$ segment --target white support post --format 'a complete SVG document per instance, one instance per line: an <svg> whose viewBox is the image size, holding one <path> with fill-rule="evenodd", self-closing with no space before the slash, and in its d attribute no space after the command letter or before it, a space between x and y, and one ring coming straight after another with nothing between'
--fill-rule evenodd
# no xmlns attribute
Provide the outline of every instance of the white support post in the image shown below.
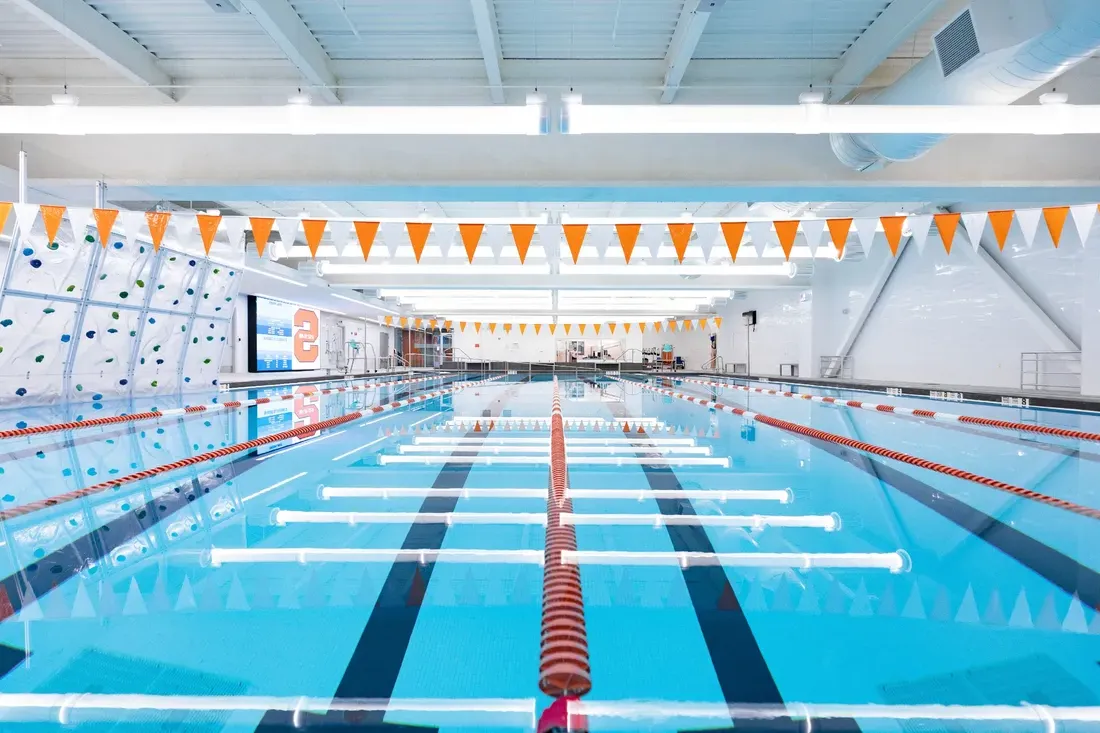
<svg viewBox="0 0 1100 733"><path fill-rule="evenodd" d="M46 25L91 55L99 59L131 81L154 89L168 98L172 99L172 80L161 68L155 56L134 39L83 0L11 0L12 4Z"/></svg>
<svg viewBox="0 0 1100 733"><path fill-rule="evenodd" d="M714 0L687 0L682 10L669 45L665 61L665 72L662 92L660 100L663 104L673 102L695 50L709 20L714 4Z"/></svg>
<svg viewBox="0 0 1100 733"><path fill-rule="evenodd" d="M28 167L28 159L27 154L24 150L20 150L18 156L18 203L27 203L27 189Z"/></svg>
<svg viewBox="0 0 1100 733"><path fill-rule="evenodd" d="M875 19L872 23L844 53L840 60L841 65L831 79L828 101L839 102L860 86L890 55L897 47L920 28L942 4L944 0L893 0Z"/></svg>
<svg viewBox="0 0 1100 733"><path fill-rule="evenodd" d="M290 3L286 0L241 0L241 7L254 17L262 28L300 72L320 98L331 104L339 104L340 100L337 94L338 81L331 69L328 55Z"/></svg>
<svg viewBox="0 0 1100 733"><path fill-rule="evenodd" d="M505 102L501 68L502 55L499 37L494 0L470 0L483 60L485 66L491 100L498 105Z"/></svg>

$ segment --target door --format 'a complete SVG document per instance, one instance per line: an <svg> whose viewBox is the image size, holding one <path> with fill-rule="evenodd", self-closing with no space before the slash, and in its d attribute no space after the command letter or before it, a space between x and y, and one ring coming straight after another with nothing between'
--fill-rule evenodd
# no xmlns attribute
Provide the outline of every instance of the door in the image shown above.
<svg viewBox="0 0 1100 733"><path fill-rule="evenodd" d="M379 350L378 354L382 364L389 364L391 355L390 351L390 334L386 331L381 331L380 336Z"/></svg>

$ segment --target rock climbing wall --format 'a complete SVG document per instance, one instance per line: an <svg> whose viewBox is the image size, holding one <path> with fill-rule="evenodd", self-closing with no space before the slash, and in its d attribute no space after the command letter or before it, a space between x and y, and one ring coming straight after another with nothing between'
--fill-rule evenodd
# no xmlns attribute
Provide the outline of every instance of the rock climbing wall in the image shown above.
<svg viewBox="0 0 1100 733"><path fill-rule="evenodd" d="M62 401L101 400L215 389L223 349L227 342L233 301L237 294L244 254L242 241L232 246L224 232L219 232L208 256L194 237L194 217L176 216L176 235L156 251L148 239L115 230L104 248L85 210L72 209L51 242L36 207L23 207L5 260L0 298L0 406L27 406Z"/></svg>

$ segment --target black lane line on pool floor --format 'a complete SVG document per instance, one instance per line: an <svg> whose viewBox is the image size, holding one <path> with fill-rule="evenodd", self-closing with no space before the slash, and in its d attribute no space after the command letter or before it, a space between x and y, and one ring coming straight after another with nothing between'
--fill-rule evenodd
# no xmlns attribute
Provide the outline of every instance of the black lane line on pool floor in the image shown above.
<svg viewBox="0 0 1100 733"><path fill-rule="evenodd" d="M144 533L196 500L257 465L259 456L246 454L196 477L181 481L175 486L155 495L152 500L95 528L36 561L0 580L0 621L15 615L23 608L53 590L139 535ZM46 520L28 520L18 517L6 523L17 528L33 525Z"/></svg>
<svg viewBox="0 0 1100 733"><path fill-rule="evenodd" d="M410 561L392 564L366 625L361 634L333 698L387 700L392 697L436 563L418 564ZM313 726L346 725L365 731L426 731L437 729L427 726L411 726L384 722L385 712L299 714L296 726L293 712L268 710L255 733L296 730ZM441 549L448 530L447 524L424 524L412 523L401 549ZM463 489L473 466L469 463L446 463L441 469L431 488ZM417 513L454 512L460 497L426 497ZM506 393L483 416L489 418L498 417L510 395ZM472 445L452 452L451 456L477 456L481 445ZM465 438L488 438L492 431L471 431L461 436ZM531 380L528 375L512 386Z"/></svg>
<svg viewBox="0 0 1100 733"><path fill-rule="evenodd" d="M784 701L723 566L689 566L681 571L726 704L783 705ZM667 534L676 552L717 552L702 525L666 525ZM805 722L788 719L758 720L733 718L736 731L772 731L785 733L806 730ZM666 466L642 464L641 468L651 489L681 491L682 487L673 469ZM696 515L691 499L655 499L662 515ZM853 719L825 719L813 721L814 730L855 733L861 730ZM614 418L628 420L632 417L622 405L607 404ZM648 452L650 447L642 443L633 443L639 458L660 455ZM599 389L601 385L586 379L588 383ZM711 731L733 731L734 727Z"/></svg>
<svg viewBox="0 0 1100 733"><path fill-rule="evenodd" d="M1090 608L1100 608L1100 574L1039 540L964 502L938 490L934 487L894 467L854 450L829 442L795 433L789 434L837 457L904 494L1007 555L1069 594L1075 595ZM725 404L742 407L727 400Z"/></svg>

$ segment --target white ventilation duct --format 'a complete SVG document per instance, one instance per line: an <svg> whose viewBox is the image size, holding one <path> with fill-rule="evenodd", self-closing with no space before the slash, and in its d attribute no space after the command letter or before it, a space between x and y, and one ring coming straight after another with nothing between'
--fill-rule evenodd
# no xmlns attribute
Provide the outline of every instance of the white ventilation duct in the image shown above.
<svg viewBox="0 0 1100 733"><path fill-rule="evenodd" d="M1100 0L975 0L933 37L933 51L890 87L855 98L854 103L892 105L1008 105L1043 86L1100 50ZM856 170L875 170L891 162L914 160L942 140L942 135L833 134L830 141L834 152L843 163Z"/></svg>

